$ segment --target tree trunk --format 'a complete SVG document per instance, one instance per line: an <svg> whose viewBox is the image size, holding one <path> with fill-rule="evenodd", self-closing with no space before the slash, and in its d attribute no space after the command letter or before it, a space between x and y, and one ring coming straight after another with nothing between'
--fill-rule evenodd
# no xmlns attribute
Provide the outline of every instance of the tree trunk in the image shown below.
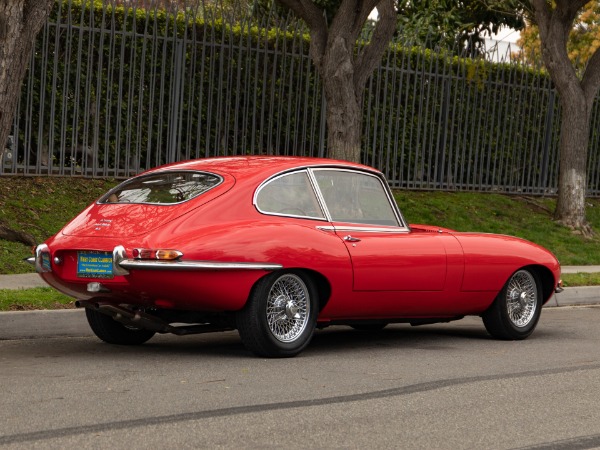
<svg viewBox="0 0 600 450"><path fill-rule="evenodd" d="M591 229L586 219L585 204L587 181L587 161L590 127L590 114L588 110L586 100L581 91L574 89L571 94L561 96L562 109L561 116L561 127L559 147L560 153L559 192L555 214L556 221L575 230L579 230L585 235L591 234Z"/></svg>
<svg viewBox="0 0 600 450"><path fill-rule="evenodd" d="M327 134L328 157L356 162L360 162L361 152L362 120L362 104L363 94L367 81L379 63L391 40L395 31L397 16L394 0L341 0L333 19L328 24L326 12L311 0L277 0L293 11L307 23L311 33L310 54L323 82L326 104ZM365 22L375 7L379 16L369 41L361 43L360 50L356 46Z"/></svg>
<svg viewBox="0 0 600 450"><path fill-rule="evenodd" d="M559 195L555 212L555 220L560 223L587 236L592 235L592 230L586 219L585 204L585 197L587 185L587 160L590 130L591 113L596 95L600 86L600 49L595 51L588 63L581 79L577 75L568 55L567 46L569 35L578 12L589 0L556 0L552 3L545 0L531 0L540 34L542 55L546 67L559 94L562 108L561 118L559 184Z"/></svg>
<svg viewBox="0 0 600 450"><path fill-rule="evenodd" d="M25 75L37 33L44 23L53 4L54 0L0 0L0 162L2 157L9 134L11 130L15 112L20 96L22 81Z"/></svg>
<svg viewBox="0 0 600 450"><path fill-rule="evenodd" d="M333 41L326 52L322 65L324 90L326 102L326 114L328 133L327 157L337 159L360 162L361 152L362 118L362 92L356 92L354 80L354 64L352 60L353 44L339 35Z"/></svg>

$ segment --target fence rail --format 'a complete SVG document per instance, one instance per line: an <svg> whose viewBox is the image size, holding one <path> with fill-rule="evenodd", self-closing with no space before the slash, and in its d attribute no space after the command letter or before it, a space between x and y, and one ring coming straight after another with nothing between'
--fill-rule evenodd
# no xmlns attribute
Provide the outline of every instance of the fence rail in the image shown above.
<svg viewBox="0 0 600 450"><path fill-rule="evenodd" d="M326 147L325 105L320 80L309 58L306 32L299 22L289 19L276 28L267 27L274 17L229 22L211 10L171 2L170 12L149 5L82 2L69 0L57 3L49 21L39 35L15 119L11 142L0 164L0 175L47 175L125 178L162 163L201 157L242 154L274 154L324 156ZM488 63L417 50L397 39L369 81L364 104L363 162L382 169L393 187L415 189L476 190L549 195L557 191L559 106L550 78L516 61ZM589 194L600 195L599 146L600 114L597 104L593 116L589 171Z"/></svg>

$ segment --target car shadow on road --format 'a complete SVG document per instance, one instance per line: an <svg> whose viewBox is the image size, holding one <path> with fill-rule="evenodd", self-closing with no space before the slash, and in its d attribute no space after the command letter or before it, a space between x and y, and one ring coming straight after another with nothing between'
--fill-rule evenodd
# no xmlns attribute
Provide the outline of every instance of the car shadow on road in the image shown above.
<svg viewBox="0 0 600 450"><path fill-rule="evenodd" d="M442 351L464 347L465 342L471 342L473 346L486 345L485 341L496 342L486 331L480 320L464 319L453 323L426 325L413 327L407 324L391 324L381 331L368 331L356 330L346 326L333 326L316 331L312 341L300 356L309 356L350 353L362 350L401 350ZM163 356L170 359L181 357L208 357L221 359L242 358L257 358L244 347L236 330L227 332L185 336L157 335L145 344L137 346L122 346L106 344L94 337L76 338L62 341L61 345L55 345L60 339L38 340L30 350L56 356L106 358L117 359L121 358L126 359L132 355ZM557 329L539 327L529 340L557 334Z"/></svg>

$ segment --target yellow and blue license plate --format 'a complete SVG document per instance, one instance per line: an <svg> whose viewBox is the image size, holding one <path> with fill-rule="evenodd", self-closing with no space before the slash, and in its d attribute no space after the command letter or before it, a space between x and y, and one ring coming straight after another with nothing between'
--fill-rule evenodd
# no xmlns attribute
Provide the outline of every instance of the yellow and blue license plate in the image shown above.
<svg viewBox="0 0 600 450"><path fill-rule="evenodd" d="M113 258L111 252L91 251L79 251L77 254L77 277L88 278L113 278Z"/></svg>

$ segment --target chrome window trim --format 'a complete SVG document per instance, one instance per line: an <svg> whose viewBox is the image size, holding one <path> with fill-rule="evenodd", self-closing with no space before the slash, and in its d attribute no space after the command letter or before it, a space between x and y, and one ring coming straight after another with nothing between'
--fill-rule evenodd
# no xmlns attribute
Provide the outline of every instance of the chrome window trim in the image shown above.
<svg viewBox="0 0 600 450"><path fill-rule="evenodd" d="M328 222L332 222L332 218L328 208L327 207L326 203L314 174L313 168L307 168L308 175L312 186L322 210L325 214L325 216Z"/></svg>
<svg viewBox="0 0 600 450"><path fill-rule="evenodd" d="M96 205L147 205L164 206L166 207L179 205L195 199L223 184L224 180L223 176L212 172L197 170L160 170L135 176L123 181L111 189L96 201ZM219 182L207 190L189 199L178 202L172 203L139 202L131 203L132 202L116 203L105 202L105 199L109 197L113 193L118 190L121 186L133 180L161 174L166 174L168 173L196 173L210 175L217 177Z"/></svg>
<svg viewBox="0 0 600 450"><path fill-rule="evenodd" d="M405 234L410 231L406 228L394 227L384 228L386 227L363 226L317 226L316 228L323 231L340 232L360 232L377 233L400 234Z"/></svg>
<svg viewBox="0 0 600 450"><path fill-rule="evenodd" d="M306 166L304 167L287 169L270 177L259 185L256 189L253 196L253 204L257 211L262 214L267 215L324 221L334 223L330 214L314 174L315 171L324 170L330 170L341 171L365 175L376 178L380 183L399 225L395 226L388 231L382 231L388 228L379 228L363 224L363 226L338 228L338 230L361 231L359 230L368 231L378 230L375 232L404 233L410 232L410 229L394 199L389 185L383 173L360 168L347 167L334 164L330 165L324 165ZM289 214L274 213L262 211L257 204L257 197L261 189L267 184L274 180L286 175L304 171L307 173L313 189L313 192L316 196L324 218L307 216L300 216ZM316 227L321 229L326 227Z"/></svg>

